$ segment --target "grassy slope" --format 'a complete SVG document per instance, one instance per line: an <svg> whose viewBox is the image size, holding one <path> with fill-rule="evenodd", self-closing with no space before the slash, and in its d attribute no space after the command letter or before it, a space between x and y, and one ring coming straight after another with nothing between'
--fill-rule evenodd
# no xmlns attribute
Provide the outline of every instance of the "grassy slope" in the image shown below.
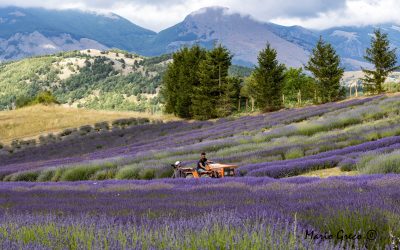
<svg viewBox="0 0 400 250"><path fill-rule="evenodd" d="M0 142L4 143L8 143L15 139L35 138L42 134L47 134L53 132L59 132L67 128L75 128L84 125L88 125L104 121L111 121L122 118L131 118L129 117L160 119L165 121L178 120L172 116L152 115L147 113L133 112L99 111L70 108L59 106L48 106L38 105L10 111L0 111Z"/></svg>

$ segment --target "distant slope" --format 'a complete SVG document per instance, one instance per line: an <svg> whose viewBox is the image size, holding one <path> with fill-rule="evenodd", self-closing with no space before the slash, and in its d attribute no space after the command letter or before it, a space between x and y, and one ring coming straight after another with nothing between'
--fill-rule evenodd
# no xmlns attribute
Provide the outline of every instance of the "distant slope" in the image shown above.
<svg viewBox="0 0 400 250"><path fill-rule="evenodd" d="M58 100L62 103L70 105L98 109L142 111L151 109L150 105L158 103L156 96L164 70L170 57L169 55L153 58L148 58L120 51L111 51L103 52L96 50L84 50L47 56L30 58L0 65L0 110L13 108L16 101L21 98L30 98L36 95L39 91L46 90L52 91Z"/></svg>

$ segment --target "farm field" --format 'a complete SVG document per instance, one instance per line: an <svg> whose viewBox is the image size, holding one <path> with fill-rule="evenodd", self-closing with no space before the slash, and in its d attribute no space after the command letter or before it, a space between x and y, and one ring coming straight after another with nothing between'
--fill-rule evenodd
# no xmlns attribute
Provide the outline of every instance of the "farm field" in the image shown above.
<svg viewBox="0 0 400 250"><path fill-rule="evenodd" d="M109 127L87 127L65 131L44 137L34 145L4 146L0 151L0 206L0 245L2 249L262 249L374 249L389 248L400 244L399 176L400 148L400 95L380 95L297 109L287 109L267 114L206 121L155 121L127 120ZM237 176L232 178L171 179L173 162L180 160L184 166L193 166L203 150L212 161L239 165Z"/></svg>

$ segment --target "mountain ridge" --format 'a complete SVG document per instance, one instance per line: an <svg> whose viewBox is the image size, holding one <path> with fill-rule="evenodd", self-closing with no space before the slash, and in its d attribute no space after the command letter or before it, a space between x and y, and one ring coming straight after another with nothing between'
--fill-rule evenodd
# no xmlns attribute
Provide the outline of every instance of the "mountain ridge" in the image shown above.
<svg viewBox="0 0 400 250"><path fill-rule="evenodd" d="M209 49L216 43L221 43L230 49L234 55L233 62L240 65L251 66L257 63L257 55L268 41L278 52L278 59L291 67L300 67L307 61L308 57L320 36L333 45L342 59L342 64L349 70L358 70L362 67L370 67L363 58L364 51L369 45L370 35L377 26L373 25L360 27L356 26L335 27L321 31L308 29L300 26L284 26L268 22L262 22L249 15L235 12L225 7L214 6L200 9L189 14L180 22L157 33L141 27L118 15L112 13L108 14L75 10L51 10L36 8L5 7L0 9L0 61L14 60L37 55L51 54L63 51L91 49L105 50L112 48L118 48L146 56L157 56L175 51L183 46L198 44ZM400 47L400 27L393 23L378 25L388 33L393 46Z"/></svg>

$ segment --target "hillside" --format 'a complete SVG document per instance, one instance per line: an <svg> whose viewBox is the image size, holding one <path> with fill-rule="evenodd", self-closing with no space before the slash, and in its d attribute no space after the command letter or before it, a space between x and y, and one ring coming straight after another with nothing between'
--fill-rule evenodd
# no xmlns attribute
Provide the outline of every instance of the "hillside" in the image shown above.
<svg viewBox="0 0 400 250"><path fill-rule="evenodd" d="M46 135L50 133L58 133L69 128L77 128L86 125L93 125L100 122L107 122L111 124L112 121L120 119L135 118L146 118L154 120L161 120L168 121L178 119L171 116L159 115L152 115L140 112L133 112L99 111L71 108L64 107L55 105L51 106L36 105L10 111L0 111L0 143L9 144L14 140L38 139L39 135Z"/></svg>
<svg viewBox="0 0 400 250"><path fill-rule="evenodd" d="M132 111L156 111L158 100L156 96L162 75L169 59L169 55L155 58L148 58L121 51L108 51L104 52L96 50L84 50L31 58L4 64L0 64L0 110L10 108L20 99L33 97L40 90L50 90L62 104L95 109L127 110Z"/></svg>
<svg viewBox="0 0 400 250"><path fill-rule="evenodd" d="M341 171L358 171L363 174L397 172L397 168L391 169L385 160L387 156L394 157L400 148L399 106L400 102L400 95L361 98L298 109L289 109L262 115L197 122L179 121L163 123L142 124L130 127L98 131L92 128L85 128L82 133L61 135L45 138L34 146L11 149L7 147L3 149L0 158L0 172L5 180L75 180L98 179L143 179L167 177L171 174L170 164L178 160L182 161L185 166L190 166L196 162L199 152L206 151L209 158L217 162L232 163L239 165L239 173L243 176L283 178L300 175L316 170L340 167ZM379 156L377 161L369 162Z"/></svg>
<svg viewBox="0 0 400 250"><path fill-rule="evenodd" d="M16 103L33 97L39 92L45 90L51 91L59 102L66 106L78 107L103 110L119 110L155 113L160 112L162 108L158 94L163 75L172 56L168 54L157 57L145 57L118 50L102 51L91 49L71 52L60 53L53 55L36 57L0 64L0 110L15 108ZM250 68L233 65L230 69L230 75L247 76L252 72Z"/></svg>

